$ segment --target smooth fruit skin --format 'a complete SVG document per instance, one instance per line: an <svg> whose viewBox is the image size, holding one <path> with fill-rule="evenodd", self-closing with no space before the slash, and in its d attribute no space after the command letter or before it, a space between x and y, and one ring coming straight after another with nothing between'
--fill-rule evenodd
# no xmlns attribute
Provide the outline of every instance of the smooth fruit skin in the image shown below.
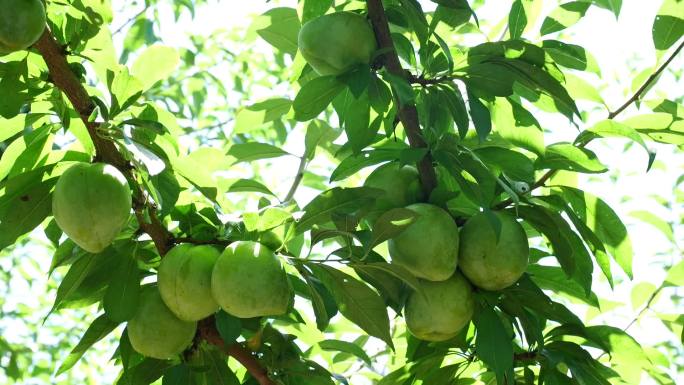
<svg viewBox="0 0 684 385"><path fill-rule="evenodd" d="M179 318L186 321L197 321L213 314L219 310L219 305L213 298L211 291L211 278L214 265L220 254L216 248L208 245L196 245L182 244L173 248L164 256L158 269L158 285L161 296L168 308Z"/></svg>
<svg viewBox="0 0 684 385"><path fill-rule="evenodd" d="M383 190L385 194L379 197L376 201L373 211L366 215L370 222L374 222L381 214L391 209L404 207L417 202L423 198L418 173L415 167L406 165L402 167L398 162L393 162L381 166L377 168L369 175L363 185Z"/></svg>
<svg viewBox="0 0 684 385"><path fill-rule="evenodd" d="M92 253L99 253L112 243L128 220L131 209L131 192L125 177L113 166L102 163L76 163L63 173L58 180L53 194L52 207L54 217L61 230L78 245L85 250Z"/></svg>
<svg viewBox="0 0 684 385"><path fill-rule="evenodd" d="M270 316L284 314L293 298L293 292L285 271L279 259L270 249L260 243L245 241L238 241L226 248L216 262L212 276L212 292L215 299L223 310L232 315L241 318L249 318L263 316Z"/></svg>
<svg viewBox="0 0 684 385"><path fill-rule="evenodd" d="M162 359L170 359L184 351L191 343L195 334L197 323L180 320L169 309L164 303L156 286L146 286L142 291L136 315L129 321L127 326L129 339L133 348L142 355L153 358Z"/></svg>
<svg viewBox="0 0 684 385"><path fill-rule="evenodd" d="M388 241L389 252L392 258L392 262L407 269L417 277L432 281L444 281L453 275L458 265L459 233L456 223L446 211L434 205L422 203L406 206L419 215L402 233Z"/></svg>
<svg viewBox="0 0 684 385"><path fill-rule="evenodd" d="M494 213L501 223L501 230L497 244L494 226L484 213L477 214L469 219L461 230L461 244L459 254L459 268L472 284L485 290L500 290L513 284L522 276L528 265L529 248L528 239L522 226L511 216L505 213L497 212Z"/></svg>
<svg viewBox="0 0 684 385"><path fill-rule="evenodd" d="M339 75L349 70L356 65L369 63L373 54L377 48L374 32L365 17L351 12L337 12L318 17L304 24L300 30L298 37L298 43L299 49L305 59L319 75Z"/></svg>
<svg viewBox="0 0 684 385"><path fill-rule="evenodd" d="M419 280L421 291L415 291L408 297L404 315L409 332L421 340L432 341L444 341L454 337L470 322L474 309L474 300L471 286L459 272L447 280L438 282Z"/></svg>
<svg viewBox="0 0 684 385"><path fill-rule="evenodd" d="M41 36L46 26L46 18L45 9L41 0L0 0L0 55L9 53L25 49L34 44Z"/></svg>

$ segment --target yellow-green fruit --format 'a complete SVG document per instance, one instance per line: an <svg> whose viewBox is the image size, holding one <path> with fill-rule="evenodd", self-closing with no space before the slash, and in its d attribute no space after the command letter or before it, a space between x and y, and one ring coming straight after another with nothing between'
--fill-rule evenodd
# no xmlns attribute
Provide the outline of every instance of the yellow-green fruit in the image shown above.
<svg viewBox="0 0 684 385"><path fill-rule="evenodd" d="M162 359L170 359L184 351L191 343L195 334L197 323L180 320L169 309L164 303L158 290L155 286L147 286L142 291L138 308L134 317L129 321L127 326L129 339L133 348L142 355L153 358Z"/></svg>
<svg viewBox="0 0 684 385"><path fill-rule="evenodd" d="M158 270L158 285L161 296L168 308L179 318L186 321L195 321L205 318L219 310L219 306L211 295L211 278L214 265L220 254L216 248L206 245L197 246L185 244L173 247L163 258Z"/></svg>
<svg viewBox="0 0 684 385"><path fill-rule="evenodd" d="M428 341L444 341L456 336L462 328L468 324L473 314L474 308L474 300L471 286L459 272L447 280L436 282L419 280L421 291L415 291L408 297L404 315L409 332L420 339Z"/></svg>
<svg viewBox="0 0 684 385"><path fill-rule="evenodd" d="M0 55L9 53L25 49L34 44L41 37L46 25L46 16L42 0L0 0Z"/></svg>
<svg viewBox="0 0 684 385"><path fill-rule="evenodd" d="M300 52L312 68L321 75L339 75L349 70L356 65L369 63L376 48L375 36L371 27L365 17L351 12L337 12L318 17L304 24L300 30L298 37L298 44Z"/></svg>
<svg viewBox="0 0 684 385"><path fill-rule="evenodd" d="M240 241L232 244L226 248L216 262L212 275L212 292L215 299L223 310L236 317L245 318L264 316L280 315L286 312L293 296L293 292L285 271L278 257L268 248L260 243L245 241Z"/></svg>
<svg viewBox="0 0 684 385"><path fill-rule="evenodd" d="M78 245L85 250L92 253L99 253L112 243L128 220L131 208L131 192L125 177L113 166L102 163L76 163L61 175L54 190L52 201L52 209L55 220L62 231Z"/></svg>
<svg viewBox="0 0 684 385"><path fill-rule="evenodd" d="M464 275L468 278L473 285L488 290L500 290L513 284L521 277L527 268L529 252L528 240L524 230L514 217L504 213L498 212L494 213L500 223L500 232L497 240L494 224L484 213L477 214L469 219L461 230L461 244L459 254L460 261L459 266Z"/></svg>
<svg viewBox="0 0 684 385"><path fill-rule="evenodd" d="M376 188L384 191L386 193L377 199L373 210L367 216L368 220L372 223L383 213L391 209L404 207L422 200L422 193L417 170L411 166L400 166L397 162L392 162L381 166L377 168L369 175L364 184L364 186Z"/></svg>
<svg viewBox="0 0 684 385"><path fill-rule="evenodd" d="M456 269L458 262L459 234L457 225L446 211L434 205L422 203L406 206L406 208L418 214L415 220L401 233L388 242L389 252L392 258L392 262L407 269L417 277L432 281L443 281L452 276Z"/></svg>

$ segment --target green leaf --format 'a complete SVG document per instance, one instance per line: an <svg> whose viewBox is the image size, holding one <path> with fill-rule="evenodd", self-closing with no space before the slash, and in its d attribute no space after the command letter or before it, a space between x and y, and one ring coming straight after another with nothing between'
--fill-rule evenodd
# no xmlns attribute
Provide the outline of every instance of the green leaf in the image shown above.
<svg viewBox="0 0 684 385"><path fill-rule="evenodd" d="M653 23L652 34L654 45L659 52L661 54L675 44L684 34L684 3L680 0L664 0Z"/></svg>
<svg viewBox="0 0 684 385"><path fill-rule="evenodd" d="M390 275L398 279L408 285L412 289L419 292L421 288L417 278L404 268L400 266L384 262L371 262L369 263L352 263L349 265L356 270L361 272L368 273L372 271L379 271Z"/></svg>
<svg viewBox="0 0 684 385"><path fill-rule="evenodd" d="M627 232L627 228L612 208L601 199L578 189L567 187L561 187L564 197L573 209L573 210L604 244L610 255L630 278L632 278L632 267L633 251L631 241Z"/></svg>
<svg viewBox="0 0 684 385"><path fill-rule="evenodd" d="M642 372L647 368L652 366L639 343L633 338L621 329L615 327L604 325L586 327L586 333L590 340L597 342L598 345L606 348L611 355L611 363L613 367L627 383L640 383Z"/></svg>
<svg viewBox="0 0 684 385"><path fill-rule="evenodd" d="M141 81L131 75L127 67L121 65L118 70L114 75L109 85L109 89L112 99L112 105L110 109L110 118L114 117L125 110L136 102L143 92L143 85Z"/></svg>
<svg viewBox="0 0 684 385"><path fill-rule="evenodd" d="M590 5L591 4L583 1L572 1L560 5L559 7L552 11L550 15L544 20L540 30L541 35L544 35L560 31L573 25L579 21L585 14Z"/></svg>
<svg viewBox="0 0 684 385"><path fill-rule="evenodd" d="M543 48L556 63L567 68L583 71L587 71L600 74L600 71L596 60L584 47L577 45L565 43L557 40L544 40L542 46Z"/></svg>
<svg viewBox="0 0 684 385"><path fill-rule="evenodd" d="M477 331L475 342L475 350L479 359L483 361L487 367L496 373L497 381L500 384L506 383L512 372L513 364L513 349L512 340L494 309L488 306L478 306L473 318L474 323Z"/></svg>
<svg viewBox="0 0 684 385"><path fill-rule="evenodd" d="M266 123L279 119L284 115L288 113L292 107L292 101L286 98L272 98L254 104L239 110L236 116L235 127L234 125L233 134L241 134L250 132L255 129L262 127Z"/></svg>
<svg viewBox="0 0 684 385"><path fill-rule="evenodd" d="M511 100L500 98L497 99L492 110L492 116L496 132L504 139L515 145L540 155L544 153L545 149L544 142L544 135L540 125L534 116L519 104Z"/></svg>
<svg viewBox="0 0 684 385"><path fill-rule="evenodd" d="M592 0L592 3L602 8L612 11L617 19L619 16L621 10L622 4L622 0Z"/></svg>
<svg viewBox="0 0 684 385"><path fill-rule="evenodd" d="M134 316L137 309L140 291L140 276L137 264L136 251L137 253L137 245L124 248L121 252L121 261L116 271L112 272L112 280L105 293L103 300L103 307L107 316L112 320L118 322L123 322L129 320Z"/></svg>
<svg viewBox="0 0 684 385"><path fill-rule="evenodd" d="M324 264L309 263L307 265L314 274L333 295L341 313L348 319L353 322L370 335L380 339L387 343L391 347L393 347L389 326L389 320L384 301L376 292L366 285L349 275Z"/></svg>
<svg viewBox="0 0 684 385"><path fill-rule="evenodd" d="M630 295L632 306L632 310L636 311L641 307L645 305L651 297L656 292L658 288L653 284L649 282L640 282L632 287L631 295Z"/></svg>
<svg viewBox="0 0 684 385"><path fill-rule="evenodd" d="M570 171L588 173L602 173L608 170L605 165L601 163L593 152L587 149L581 148L569 143L558 143L547 146L544 156L537 159L535 165L537 169L567 170Z"/></svg>
<svg viewBox="0 0 684 385"><path fill-rule="evenodd" d="M293 104L293 108L295 112L295 119L299 121L306 121L317 117L335 98L346 86L334 76L322 76L314 79L306 83L300 90L294 100Z"/></svg>
<svg viewBox="0 0 684 385"><path fill-rule="evenodd" d="M330 182L333 182L343 180L355 174L362 169L380 163L396 159L398 159L401 150L397 149L377 149L373 150L363 151L357 154L353 154L341 161L333 171L330 177Z"/></svg>
<svg viewBox="0 0 684 385"><path fill-rule="evenodd" d="M469 118L465 103L459 89L455 87L452 88L444 86L435 90L441 91L438 94L446 105L451 114L453 119L456 124L460 138L465 138L469 127Z"/></svg>
<svg viewBox="0 0 684 385"><path fill-rule="evenodd" d="M552 301L537 285L528 274L524 274L516 284L504 290L506 297L512 297L525 307L532 310L541 316L547 319L556 321L563 324L582 325L582 321L576 315L563 305L557 302Z"/></svg>
<svg viewBox="0 0 684 385"><path fill-rule="evenodd" d="M665 284L676 286L680 286L684 287L684 260L678 263L670 268L667 273L665 280Z"/></svg>
<svg viewBox="0 0 684 385"><path fill-rule="evenodd" d="M225 385L240 385L240 382L236 375L232 372L228 366L225 353L210 345L202 347L202 367L206 369L195 373L195 379L197 384Z"/></svg>
<svg viewBox="0 0 684 385"><path fill-rule="evenodd" d="M603 120L580 134L576 141L578 142L585 143L596 137L620 137L629 139L644 148L648 155L647 172L650 168L655 160L655 152L650 150L638 132L632 128L624 124L611 120Z"/></svg>
<svg viewBox="0 0 684 385"><path fill-rule="evenodd" d="M599 304L598 297L593 293L587 296L583 287L575 281L568 278L561 268L551 266L533 265L528 266L527 272L529 273L532 280L541 288L545 290L550 290L559 293L563 293L580 300L595 308L599 308Z"/></svg>
<svg viewBox="0 0 684 385"><path fill-rule="evenodd" d="M169 47L156 44L145 49L135 61L132 67L131 74L141 81L143 91L147 90L159 81L164 80L172 74L180 63L180 57L176 49Z"/></svg>
<svg viewBox="0 0 684 385"><path fill-rule="evenodd" d="M229 314L223 311L219 311L215 317L215 321L216 327L218 331L224 342L224 343L229 344L233 343L240 335L242 330L242 325L240 319Z"/></svg>
<svg viewBox="0 0 684 385"><path fill-rule="evenodd" d="M20 236L29 232L41 224L46 217L51 214L52 206L51 191L57 179L53 178L41 181L42 170L36 173L27 173L0 184L0 250L13 244Z"/></svg>
<svg viewBox="0 0 684 385"><path fill-rule="evenodd" d="M343 188L337 187L321 193L303 208L304 214L296 225L297 233L301 233L308 230L314 225L329 222L333 213L340 212L349 213L371 205L377 197L384 193L380 190L368 187L350 188Z"/></svg>
<svg viewBox="0 0 684 385"><path fill-rule="evenodd" d="M485 141L492 128L492 120L490 111L485 104L481 102L479 98L468 92L468 103L471 117L480 141L481 142Z"/></svg>
<svg viewBox="0 0 684 385"><path fill-rule="evenodd" d="M320 341L318 344L321 349L329 351L337 351L350 354L364 361L367 365L371 366L371 360L367 353L359 346L354 343L339 340L331 339Z"/></svg>
<svg viewBox="0 0 684 385"><path fill-rule="evenodd" d="M86 254L76 261L72 265L62 280L58 288L54 303L51 309L46 316L46 320L54 310L58 309L64 300L76 291L84 280L89 274L100 262L104 253L100 254Z"/></svg>
<svg viewBox="0 0 684 385"><path fill-rule="evenodd" d="M563 363L567 366L579 385L611 385L598 370L596 366L601 366L601 364L594 360L591 355L575 343L563 341L556 341L546 344L543 355L550 360L554 368Z"/></svg>
<svg viewBox="0 0 684 385"><path fill-rule="evenodd" d="M320 16L324 15L329 8L333 5L334 1L332 0L304 0L302 10L302 24L303 24L310 20Z"/></svg>
<svg viewBox="0 0 684 385"><path fill-rule="evenodd" d="M226 192L236 193L237 192L257 192L268 195L275 196L275 194L267 187L261 183L257 181L249 179L239 179L239 180L232 182Z"/></svg>
<svg viewBox="0 0 684 385"><path fill-rule="evenodd" d="M141 362L124 372L123 376L118 379L117 385L147 385L151 384L161 377L168 369L174 365L173 361L169 360L163 360L148 358L144 358Z"/></svg>
<svg viewBox="0 0 684 385"><path fill-rule="evenodd" d="M675 120L677 113L665 112L658 112L650 114L644 114L631 117L621 123L633 128L638 132L650 139L657 142L679 145L684 144L684 120Z"/></svg>
<svg viewBox="0 0 684 385"><path fill-rule="evenodd" d="M373 226L371 241L368 247L369 250L389 239L393 238L400 234L417 219L419 215L414 211L404 208L396 208L384 212L375 222Z"/></svg>
<svg viewBox="0 0 684 385"><path fill-rule="evenodd" d="M251 162L256 160L273 158L291 154L273 145L266 143L251 142L247 143L237 143L232 145L228 151L227 155L235 158L234 164L244 162Z"/></svg>
<svg viewBox="0 0 684 385"><path fill-rule="evenodd" d="M254 23L251 28L255 30L260 37L276 48L294 57L298 49L298 44L297 40L299 31L301 25L295 8L281 7L277 7L269 10L262 15L255 19Z"/></svg>
<svg viewBox="0 0 684 385"><path fill-rule="evenodd" d="M308 124L305 139L305 150L304 157L309 160L312 160L315 156L317 147L327 148L329 149L333 141L341 135L341 130L333 128L326 122L322 120L313 120Z"/></svg>
<svg viewBox="0 0 684 385"><path fill-rule="evenodd" d="M511 9L509 13L508 22L509 33L511 39L517 39L521 37L524 30L528 22L526 13L525 8L523 4L523 0L515 0L512 5Z"/></svg>
<svg viewBox="0 0 684 385"><path fill-rule="evenodd" d="M58 375L65 372L73 367L90 347L111 333L119 324L118 322L112 322L104 313L96 319L92 323L88 328L77 345L73 348L67 357L60 366L57 371Z"/></svg>
<svg viewBox="0 0 684 385"><path fill-rule="evenodd" d="M370 106L367 92L363 92L359 97L355 97L349 88L340 93L333 102L333 104L340 120L340 124L344 129L352 149L354 153L358 153L373 142L380 126L381 120L381 116L376 117L373 123L369 125L370 121Z"/></svg>
<svg viewBox="0 0 684 385"><path fill-rule="evenodd" d="M629 213L629 215L642 221L652 226L658 230L672 243L676 243L672 226L672 224L664 220L659 216L649 211L640 210L636 210Z"/></svg>

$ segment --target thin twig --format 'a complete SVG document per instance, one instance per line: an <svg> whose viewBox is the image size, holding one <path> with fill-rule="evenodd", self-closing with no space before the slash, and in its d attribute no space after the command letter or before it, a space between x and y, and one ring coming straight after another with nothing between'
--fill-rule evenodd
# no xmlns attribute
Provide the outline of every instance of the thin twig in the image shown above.
<svg viewBox="0 0 684 385"><path fill-rule="evenodd" d="M47 27L45 32L34 46L40 53L47 65L52 81L69 99L87 128L96 150L96 158L113 165L122 171L134 188L134 210L141 229L152 238L159 254L163 257L173 244L173 239L167 229L159 219L155 207L146 203L146 196L144 191L137 182L133 174L131 165L125 159L112 141L100 137L97 133L98 123L90 121L90 116L95 107L85 88L71 70L67 62L65 54ZM220 338L214 338L218 333L213 322L204 322L198 333L207 337L207 341L221 348L225 353L239 361L261 385L275 385L254 355L240 344L233 344L225 346ZM149 219L149 223L145 216L145 207Z"/></svg>
<svg viewBox="0 0 684 385"><path fill-rule="evenodd" d="M669 58L653 73L635 93L634 95L615 111L609 113L608 119L613 119L632 104L640 99L641 97L655 81L660 75L674 59L684 47L684 39Z"/></svg>
<svg viewBox="0 0 684 385"><path fill-rule="evenodd" d="M653 85L660 75L681 51L684 47L684 40L680 44L671 55L644 83L623 105L613 112L609 112L607 119L614 119L632 104L639 100L644 93ZM559 170L548 170L538 181L533 184L527 194L531 194L531 192L540 187L544 186L545 182L549 180ZM509 198L492 207L497 210L504 209L513 203L513 200ZM590 142L591 138L588 140L578 145L579 148L583 148Z"/></svg>
<svg viewBox="0 0 684 385"><path fill-rule="evenodd" d="M133 16L132 16L127 20L118 28L112 34L112 35L116 35L122 31L123 29L142 15L147 11L147 7L143 8L143 9Z"/></svg>
<svg viewBox="0 0 684 385"><path fill-rule="evenodd" d="M404 78L408 81L407 71L403 70L393 43L386 14L382 4L382 0L367 0L368 15L372 25L378 43L379 49L385 52L383 56L384 65L388 72L396 76ZM406 132L411 147L416 148L426 148L427 145L422 136L418 117L418 113L415 105L409 104L400 105L398 99L395 98L398 108L398 115ZM431 156L428 154L417 163L422 188L427 197L437 185L436 173L432 165Z"/></svg>
<svg viewBox="0 0 684 385"><path fill-rule="evenodd" d="M292 184L287 194L282 202L288 202L292 200L297 190L300 185L303 178L307 163L307 159L306 154L301 157L297 172L294 179Z"/></svg>

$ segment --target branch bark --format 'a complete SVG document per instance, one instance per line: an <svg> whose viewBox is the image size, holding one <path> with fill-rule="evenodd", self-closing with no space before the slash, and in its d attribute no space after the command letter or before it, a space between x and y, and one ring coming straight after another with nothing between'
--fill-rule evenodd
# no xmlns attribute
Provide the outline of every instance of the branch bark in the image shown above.
<svg viewBox="0 0 684 385"><path fill-rule="evenodd" d="M84 123L93 142L96 150L95 160L100 160L115 166L127 177L134 189L134 209L140 228L152 238L159 254L163 257L173 245L174 240L170 233L157 216L156 208L146 202L144 191L137 182L132 172L133 168L119 151L114 143L98 135L98 123L89 120L95 106L85 88L69 67L64 50L59 45L47 27L42 36L34 45L43 58L47 65L51 80L68 98ZM198 333L208 342L219 347L228 355L240 362L261 385L275 385L257 359L243 346L239 344L233 344L226 346L217 331L212 317L201 323Z"/></svg>
<svg viewBox="0 0 684 385"><path fill-rule="evenodd" d="M682 41L664 63L651 74L640 88L624 103L616 110L612 112L609 111L607 119L613 119L625 110L631 105L640 99L657 80L662 73L674 59L684 48L684 41ZM527 193L529 194L537 188L544 186L545 182L555 175L557 170L551 170L543 174L540 178L530 189ZM507 199L494 206L495 210L504 209L514 202L512 199ZM585 147L590 142L588 141L577 146L581 148Z"/></svg>
<svg viewBox="0 0 684 385"><path fill-rule="evenodd" d="M385 52L383 56L383 63L388 72L396 76L398 76L410 81L410 74L402 68L392 40L388 22L381 0L367 0L368 14L375 34L379 49ZM415 105L410 104L398 105L398 115L406 132L411 147L416 148L426 148L427 145L422 136L419 122L418 113ZM436 176L429 153L417 163L417 168L419 172L422 188L428 198L437 183ZM399 103L396 97L394 102Z"/></svg>

